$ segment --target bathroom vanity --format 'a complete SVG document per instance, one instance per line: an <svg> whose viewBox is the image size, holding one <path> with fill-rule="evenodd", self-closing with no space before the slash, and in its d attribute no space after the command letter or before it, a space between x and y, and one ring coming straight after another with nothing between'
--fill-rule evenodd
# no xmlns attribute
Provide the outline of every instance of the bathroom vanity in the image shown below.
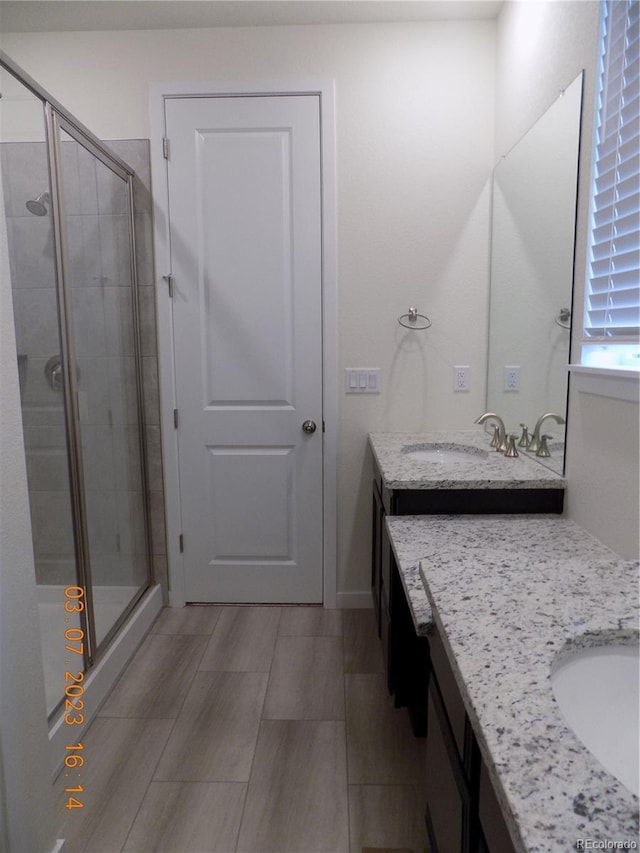
<svg viewBox="0 0 640 853"><path fill-rule="evenodd" d="M426 819L431 847L434 851L487 851L527 853L576 849L579 840L639 845L638 797L626 785L638 778L637 719L638 683L632 677L627 685L626 698L635 705L635 722L625 730L618 700L597 719L597 729L610 729L621 756L637 763L618 767L609 752L597 760L567 720L554 694L554 674L578 654L607 652L613 645L627 651L638 675L638 563L624 561L568 519L542 515L519 516L411 517L386 519L393 549L423 553L420 570L432 615L427 752L427 796ZM595 677L585 694L575 697L581 705L593 703L592 695L607 690Z"/></svg>
<svg viewBox="0 0 640 853"><path fill-rule="evenodd" d="M506 457L489 446L490 439L482 428L470 430L414 434L406 433L375 433L368 436L373 459L372 533L372 592L379 635L381 639L389 692L394 696L396 705L408 707L415 735L424 735L427 715L427 694L424 673L429 671L429 632L431 628L431 614L418 572L418 562L404 559L402 571L389 540L385 519L392 516L445 514L466 516L481 513L562 513L565 483L562 477L542 466L525 454L514 459Z"/></svg>

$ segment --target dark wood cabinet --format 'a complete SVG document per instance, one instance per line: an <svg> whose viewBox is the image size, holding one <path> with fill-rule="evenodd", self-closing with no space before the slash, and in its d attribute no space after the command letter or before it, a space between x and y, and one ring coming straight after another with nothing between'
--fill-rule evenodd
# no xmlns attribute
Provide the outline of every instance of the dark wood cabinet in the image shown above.
<svg viewBox="0 0 640 853"><path fill-rule="evenodd" d="M563 513L564 489L520 489L498 488L476 489L387 489L383 484L381 489L384 508L387 514L394 515L461 514L490 514Z"/></svg>
<svg viewBox="0 0 640 853"><path fill-rule="evenodd" d="M427 804L424 814L431 853L514 853L514 847L492 784L482 758L478 744L439 634L435 628L430 638L432 668L430 677L426 761L426 784Z"/></svg>
<svg viewBox="0 0 640 853"><path fill-rule="evenodd" d="M437 688L433 682L429 688L428 711L428 730L426 756L427 765L426 786L427 805L425 815L428 836L432 853L459 853L463 848L463 827L465 814L468 810L468 793L460 778L460 769L456 779L455 764L455 757L451 755L451 735L444 730L447 724L444 708L440 703Z"/></svg>
<svg viewBox="0 0 640 853"><path fill-rule="evenodd" d="M388 687L397 707L408 707L414 734L427 736L427 804L425 816L431 853L511 853L513 847L498 800L480 754L479 748L441 639L435 630L429 637L417 635L385 523L386 515L563 513L564 489L393 489L387 487L374 457L372 516L372 549L371 582L378 632L382 645Z"/></svg>
<svg viewBox="0 0 640 853"><path fill-rule="evenodd" d="M389 692L393 695L397 706L406 706L411 716L414 733L422 735L426 726L427 688L429 673L429 644L426 637L417 637L385 526L385 516L390 515L554 513L562 513L564 489L389 489L373 456L371 585L378 632L382 644Z"/></svg>
<svg viewBox="0 0 640 853"><path fill-rule="evenodd" d="M427 637L419 637L416 632L400 575L384 523L384 512L380 521L381 527L379 549L376 559L372 563L372 573L379 576L378 588L374 592L374 605L377 610L379 636L381 640L388 692L393 696L396 707L408 707L413 730L416 736L426 735L426 708L429 667L429 646Z"/></svg>
<svg viewBox="0 0 640 853"><path fill-rule="evenodd" d="M382 539L382 533L384 526L384 511L381 498L379 481L374 480L372 494L372 549L371 572L371 580L375 617L378 635L381 636L381 565L383 544Z"/></svg>
<svg viewBox="0 0 640 853"><path fill-rule="evenodd" d="M397 564L389 547L391 586L391 643L389 652L390 662L388 684L397 707L407 707L414 736L426 736L427 696L430 667L429 659L429 642L427 637L419 636L416 632Z"/></svg>
<svg viewBox="0 0 640 853"><path fill-rule="evenodd" d="M481 845L479 853L499 853L513 850L512 842L504 820L503 813L498 801L492 784L485 766L481 765L480 770L478 804L478 815Z"/></svg>

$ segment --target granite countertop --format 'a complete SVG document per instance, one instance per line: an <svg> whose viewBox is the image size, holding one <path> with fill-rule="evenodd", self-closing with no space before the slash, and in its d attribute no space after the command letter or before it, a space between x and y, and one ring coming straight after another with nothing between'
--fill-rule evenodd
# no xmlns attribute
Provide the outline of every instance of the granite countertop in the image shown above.
<svg viewBox="0 0 640 853"><path fill-rule="evenodd" d="M413 529L416 518L422 519L426 516L386 516L385 520L390 542L403 586L416 633L420 636L428 635L432 627L432 614L420 570L420 561L433 547Z"/></svg>
<svg viewBox="0 0 640 853"><path fill-rule="evenodd" d="M420 433L369 433L369 442L387 488L392 489L561 489L565 488L565 479L523 452L516 458L508 458L490 447L490 437L481 426L470 430ZM461 444L471 449L468 457L449 464L440 462L419 461L406 455L402 448L409 447L415 448L425 444L437 444L445 448Z"/></svg>
<svg viewBox="0 0 640 853"><path fill-rule="evenodd" d="M395 545L404 555L422 553L421 572L435 624L440 632L467 710L517 850L530 853L576 850L576 840L639 842L638 798L602 767L567 726L553 697L549 671L557 654L570 648L603 641L638 644L638 563L624 561L574 523L558 516L528 515L520 516L406 516L386 519Z"/></svg>

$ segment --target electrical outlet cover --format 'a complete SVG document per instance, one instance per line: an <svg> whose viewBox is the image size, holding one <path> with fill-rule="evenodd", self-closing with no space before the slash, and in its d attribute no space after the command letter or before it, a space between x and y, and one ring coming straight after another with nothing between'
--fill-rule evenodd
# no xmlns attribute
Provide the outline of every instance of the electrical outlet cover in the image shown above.
<svg viewBox="0 0 640 853"><path fill-rule="evenodd" d="M454 391L459 392L465 392L470 390L470 366L466 365L458 365L454 367Z"/></svg>

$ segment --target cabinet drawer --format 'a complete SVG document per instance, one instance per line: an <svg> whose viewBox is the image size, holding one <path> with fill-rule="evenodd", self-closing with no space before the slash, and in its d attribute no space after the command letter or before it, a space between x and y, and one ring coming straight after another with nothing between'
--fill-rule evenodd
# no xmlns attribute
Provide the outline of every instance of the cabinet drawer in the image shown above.
<svg viewBox="0 0 640 853"><path fill-rule="evenodd" d="M401 515L442 514L502 514L525 513L563 513L564 489L457 489L449 490L427 489L398 489L393 491L383 488L383 501L387 514Z"/></svg>
<svg viewBox="0 0 640 853"><path fill-rule="evenodd" d="M466 712L440 636L435 628L429 638L429 642L432 672L435 676L447 713L461 765L465 763L465 753Z"/></svg>

